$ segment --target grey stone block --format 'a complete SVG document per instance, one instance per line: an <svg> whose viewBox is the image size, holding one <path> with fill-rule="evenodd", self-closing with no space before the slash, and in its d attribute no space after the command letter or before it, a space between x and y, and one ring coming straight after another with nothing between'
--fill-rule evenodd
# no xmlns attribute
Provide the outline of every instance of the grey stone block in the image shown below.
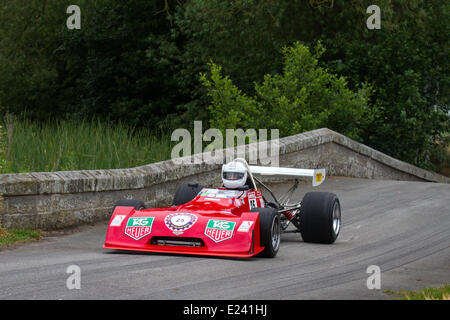
<svg viewBox="0 0 450 320"><path fill-rule="evenodd" d="M39 185L37 179L32 175L28 173L23 173L19 174L0 174L0 194L9 195L16 195L37 194Z"/></svg>

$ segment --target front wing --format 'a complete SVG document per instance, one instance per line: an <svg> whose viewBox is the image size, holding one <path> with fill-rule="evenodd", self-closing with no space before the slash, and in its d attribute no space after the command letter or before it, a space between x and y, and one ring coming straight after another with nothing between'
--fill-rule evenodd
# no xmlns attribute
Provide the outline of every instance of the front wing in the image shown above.
<svg viewBox="0 0 450 320"><path fill-rule="evenodd" d="M136 210L131 207L122 207L118 206L111 217L105 241L103 248L111 249L182 254L234 257L251 257L260 253L264 248L260 246L259 212L246 212L239 216L219 214L215 215L203 215L195 212L175 211L169 208L142 210ZM183 219L190 220L183 226Z"/></svg>

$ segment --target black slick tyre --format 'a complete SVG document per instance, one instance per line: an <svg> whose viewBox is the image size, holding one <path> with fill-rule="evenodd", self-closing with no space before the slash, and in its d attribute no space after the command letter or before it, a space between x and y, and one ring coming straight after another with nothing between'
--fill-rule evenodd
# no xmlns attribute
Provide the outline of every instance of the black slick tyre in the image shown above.
<svg viewBox="0 0 450 320"><path fill-rule="evenodd" d="M341 226L341 208L339 200L335 194L326 192L311 192L306 193L302 201L300 212L300 230L303 240L307 242L330 244L335 242L339 234Z"/></svg>

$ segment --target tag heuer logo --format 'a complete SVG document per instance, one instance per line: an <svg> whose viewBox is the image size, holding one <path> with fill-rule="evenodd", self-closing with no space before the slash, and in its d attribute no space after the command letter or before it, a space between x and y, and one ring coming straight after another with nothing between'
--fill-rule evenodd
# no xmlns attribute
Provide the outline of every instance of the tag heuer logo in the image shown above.
<svg viewBox="0 0 450 320"><path fill-rule="evenodd" d="M138 240L150 234L152 229L152 225L154 220L154 217L130 217L127 222L127 224L125 228L125 234L129 236L135 240Z"/></svg>
<svg viewBox="0 0 450 320"><path fill-rule="evenodd" d="M234 229L236 224L235 222L220 220L216 220L210 219L208 222L204 233L207 236L215 242L220 242L229 239L233 236Z"/></svg>

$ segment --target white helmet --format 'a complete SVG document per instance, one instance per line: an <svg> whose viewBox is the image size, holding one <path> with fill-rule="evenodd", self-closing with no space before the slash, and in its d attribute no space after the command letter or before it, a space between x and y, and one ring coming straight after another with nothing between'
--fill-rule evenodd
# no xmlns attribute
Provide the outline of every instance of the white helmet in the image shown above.
<svg viewBox="0 0 450 320"><path fill-rule="evenodd" d="M236 161L232 161L222 166L222 178L224 187L231 189L235 189L244 186L246 182L247 178L247 171L246 167L242 162Z"/></svg>

